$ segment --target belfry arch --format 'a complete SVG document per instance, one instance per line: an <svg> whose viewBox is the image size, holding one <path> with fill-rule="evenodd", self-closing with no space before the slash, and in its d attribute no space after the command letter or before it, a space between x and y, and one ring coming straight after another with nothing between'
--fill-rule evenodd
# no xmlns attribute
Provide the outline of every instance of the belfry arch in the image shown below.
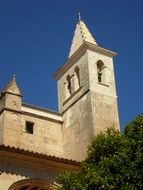
<svg viewBox="0 0 143 190"><path fill-rule="evenodd" d="M21 180L14 183L10 186L8 190L51 190L56 189L53 187L55 186L51 184L45 180L33 179L23 179L25 180Z"/></svg>

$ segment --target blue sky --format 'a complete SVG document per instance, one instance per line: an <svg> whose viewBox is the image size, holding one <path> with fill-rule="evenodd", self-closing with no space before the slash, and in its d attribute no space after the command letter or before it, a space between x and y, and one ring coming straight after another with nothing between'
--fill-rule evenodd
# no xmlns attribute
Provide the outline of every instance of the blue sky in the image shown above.
<svg viewBox="0 0 143 190"><path fill-rule="evenodd" d="M143 5L143 0L124 0L119 1L115 0L90 0L86 1L80 0L26 0L22 1L16 0L0 0L0 88L2 89L11 78L13 74L16 74L17 81L22 93L24 102L53 110L57 110L57 91L56 82L53 78L52 75L67 59L75 27L78 17L78 13L80 10L82 18L85 22L99 45L106 48L114 51L118 53L117 57L114 60L119 107L120 121L122 127L135 116L138 114L142 113L143 105L143 45L143 13L142 9Z"/></svg>

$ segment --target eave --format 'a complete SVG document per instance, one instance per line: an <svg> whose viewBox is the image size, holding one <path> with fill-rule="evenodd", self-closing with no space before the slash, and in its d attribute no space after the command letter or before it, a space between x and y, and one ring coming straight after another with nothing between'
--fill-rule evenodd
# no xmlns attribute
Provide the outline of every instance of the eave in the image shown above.
<svg viewBox="0 0 143 190"><path fill-rule="evenodd" d="M80 167L81 163L77 161L69 159L58 157L52 155L48 155L40 153L34 152L35 151L30 151L19 148L12 147L8 145L1 144L0 147L0 151L10 152L11 153L15 153L20 155L27 156L35 158L37 158L49 161L51 162L51 161L56 163L60 163L66 165L74 166L76 167Z"/></svg>

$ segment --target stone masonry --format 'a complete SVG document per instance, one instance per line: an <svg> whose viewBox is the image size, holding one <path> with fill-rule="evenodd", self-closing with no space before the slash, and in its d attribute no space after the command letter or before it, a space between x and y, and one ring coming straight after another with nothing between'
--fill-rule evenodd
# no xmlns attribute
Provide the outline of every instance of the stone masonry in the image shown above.
<svg viewBox="0 0 143 190"><path fill-rule="evenodd" d="M22 102L22 95L14 77L1 92L0 99L0 178L0 190L30 190L35 189L40 190L45 190L50 188L50 184L53 184L58 173L66 169L74 170L79 168L79 161L85 160L87 148L90 143L93 136L101 132L105 132L109 127L114 127L120 131L119 122L116 89L114 74L114 70L113 59L116 53L99 46L91 34L86 25L80 18L76 25L76 26L70 51L67 62L56 72L54 76L57 81L58 87L58 96L59 112L48 110L31 105L26 104Z"/></svg>

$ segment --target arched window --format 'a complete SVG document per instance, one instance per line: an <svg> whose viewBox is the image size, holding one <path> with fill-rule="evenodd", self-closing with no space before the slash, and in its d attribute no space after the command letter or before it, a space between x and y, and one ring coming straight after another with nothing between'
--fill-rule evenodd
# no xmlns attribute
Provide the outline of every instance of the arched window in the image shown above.
<svg viewBox="0 0 143 190"><path fill-rule="evenodd" d="M80 77L79 68L77 67L75 68L74 77L74 91L77 91L79 89L80 85Z"/></svg>
<svg viewBox="0 0 143 190"><path fill-rule="evenodd" d="M66 91L66 99L69 98L72 93L71 84L71 77L68 75L66 79L66 84L65 82L66 87L65 85Z"/></svg>
<svg viewBox="0 0 143 190"><path fill-rule="evenodd" d="M97 79L99 83L105 83L105 77L104 74L105 76L104 71L104 67L105 69L104 63L100 60L98 61L97 62Z"/></svg>
<svg viewBox="0 0 143 190"><path fill-rule="evenodd" d="M25 180L21 180L16 182L10 186L8 190L50 190L53 185L54 188L54 185L49 183L50 182L44 181L46 180L34 179L23 179Z"/></svg>

